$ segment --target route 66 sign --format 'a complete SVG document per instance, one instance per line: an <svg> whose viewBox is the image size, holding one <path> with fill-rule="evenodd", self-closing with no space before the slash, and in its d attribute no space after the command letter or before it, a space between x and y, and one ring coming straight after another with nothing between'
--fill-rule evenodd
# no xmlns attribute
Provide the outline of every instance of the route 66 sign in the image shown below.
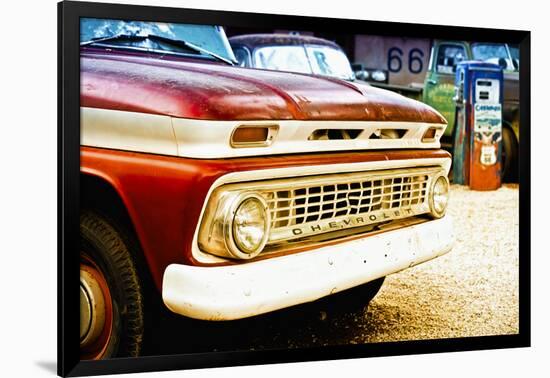
<svg viewBox="0 0 550 378"><path fill-rule="evenodd" d="M474 126L475 138L481 141L482 145L480 157L481 164L486 165L492 165L497 162L498 144L502 138L502 104L476 104L474 108Z"/></svg>

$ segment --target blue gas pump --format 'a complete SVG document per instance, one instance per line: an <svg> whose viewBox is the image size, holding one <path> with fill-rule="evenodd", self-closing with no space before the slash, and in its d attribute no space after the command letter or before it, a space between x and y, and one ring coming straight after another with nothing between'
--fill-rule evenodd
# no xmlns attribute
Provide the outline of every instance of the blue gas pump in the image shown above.
<svg viewBox="0 0 550 378"><path fill-rule="evenodd" d="M491 190L498 189L501 185L502 125L503 71L499 65L489 63L473 61L465 61L457 65L455 81L455 98L456 108L455 125L453 139L453 182L468 185L475 190Z"/></svg>

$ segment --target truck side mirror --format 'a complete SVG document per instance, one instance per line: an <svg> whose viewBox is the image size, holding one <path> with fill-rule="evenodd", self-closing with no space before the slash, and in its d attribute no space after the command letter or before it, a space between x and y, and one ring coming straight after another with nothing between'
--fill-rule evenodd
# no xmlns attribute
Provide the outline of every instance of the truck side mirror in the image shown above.
<svg viewBox="0 0 550 378"><path fill-rule="evenodd" d="M455 86L455 93L453 99L453 100L456 104L457 107L461 107L463 104L464 96L463 98L464 89L464 85L462 82L459 86Z"/></svg>
<svg viewBox="0 0 550 378"><path fill-rule="evenodd" d="M453 99L457 107L462 107L464 103L464 73L462 70L460 73L460 81L458 86L455 86L455 93Z"/></svg>

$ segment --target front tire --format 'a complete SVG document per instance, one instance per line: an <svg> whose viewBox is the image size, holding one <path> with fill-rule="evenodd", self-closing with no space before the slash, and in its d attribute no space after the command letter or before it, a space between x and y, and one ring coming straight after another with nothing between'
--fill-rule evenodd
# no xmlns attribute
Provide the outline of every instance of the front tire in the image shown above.
<svg viewBox="0 0 550 378"><path fill-rule="evenodd" d="M80 303L80 333L81 337L80 350L81 360L102 359L117 357L138 357L141 350L144 330L143 307L144 300L137 268L128 244L110 221L100 215L90 211L86 211L81 214L80 223L81 248L80 255Z"/></svg>

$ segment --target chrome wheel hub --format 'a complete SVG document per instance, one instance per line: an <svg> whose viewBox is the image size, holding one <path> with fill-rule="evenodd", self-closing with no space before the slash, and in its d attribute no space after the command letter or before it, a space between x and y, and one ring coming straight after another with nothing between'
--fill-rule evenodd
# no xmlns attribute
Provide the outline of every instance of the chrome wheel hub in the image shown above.
<svg viewBox="0 0 550 378"><path fill-rule="evenodd" d="M98 279L100 273L95 268L81 264L80 273L80 344L81 348L93 344L101 335L105 325L105 317L106 313L105 304L105 298L103 294L101 286Z"/></svg>

